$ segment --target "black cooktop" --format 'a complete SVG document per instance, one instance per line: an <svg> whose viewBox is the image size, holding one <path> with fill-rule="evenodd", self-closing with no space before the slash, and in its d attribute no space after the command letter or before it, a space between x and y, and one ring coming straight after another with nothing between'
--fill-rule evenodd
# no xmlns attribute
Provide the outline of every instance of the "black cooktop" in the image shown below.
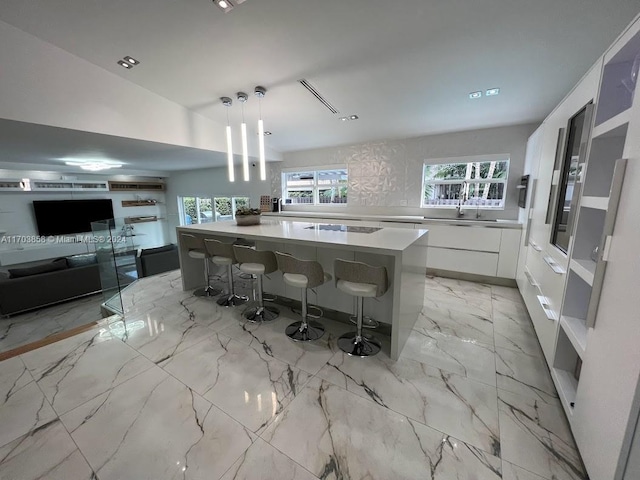
<svg viewBox="0 0 640 480"><path fill-rule="evenodd" d="M307 227L304 229L314 229L332 231L336 231L354 233L361 233L368 234L373 233L381 229L381 228L374 227L354 226L350 226L339 224L320 224Z"/></svg>

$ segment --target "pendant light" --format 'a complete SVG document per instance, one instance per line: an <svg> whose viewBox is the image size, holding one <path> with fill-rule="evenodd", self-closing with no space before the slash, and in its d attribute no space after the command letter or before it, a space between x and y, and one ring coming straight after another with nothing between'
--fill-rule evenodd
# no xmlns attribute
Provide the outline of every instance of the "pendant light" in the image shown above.
<svg viewBox="0 0 640 480"><path fill-rule="evenodd" d="M229 111L227 108L227 122L226 131L227 153L228 173L229 181L234 183L235 179L234 169L233 152L232 139L231 128L229 118ZM232 99L228 97L221 97L221 101L225 107L231 107L232 103Z"/></svg>
<svg viewBox="0 0 640 480"><path fill-rule="evenodd" d="M256 86L254 92L258 98L259 104L258 136L259 142L259 158L260 180L265 182L266 178L266 162L265 158L264 131L264 124L262 119L261 110L261 99L265 96L266 92L265 88L261 86Z"/></svg>
<svg viewBox="0 0 640 480"><path fill-rule="evenodd" d="M244 181L249 181L249 169L248 148L247 127L244 116L244 105L248 98L247 94L243 92L237 92L237 100L241 103L242 111L241 135L242 147L242 155L243 175Z"/></svg>

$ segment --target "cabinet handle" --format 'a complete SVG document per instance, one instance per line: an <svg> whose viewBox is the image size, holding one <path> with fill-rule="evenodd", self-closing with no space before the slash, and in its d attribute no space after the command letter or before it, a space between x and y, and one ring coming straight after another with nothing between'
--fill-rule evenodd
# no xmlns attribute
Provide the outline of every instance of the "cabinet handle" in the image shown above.
<svg viewBox="0 0 640 480"><path fill-rule="evenodd" d="M557 318L554 311L552 310L548 300L545 296L541 295L538 295L537 298L546 316L549 320L555 321L558 319Z"/></svg>
<svg viewBox="0 0 640 480"><path fill-rule="evenodd" d="M540 252L542 251L542 248L538 245L534 241L530 240L530 244L535 251Z"/></svg>
<svg viewBox="0 0 640 480"><path fill-rule="evenodd" d="M539 287L538 283L535 280L531 274L526 270L525 269L524 273L531 286L535 287Z"/></svg>
<svg viewBox="0 0 640 480"><path fill-rule="evenodd" d="M548 265L552 270L554 273L559 274L563 274L567 272L550 256L546 256L542 258Z"/></svg>

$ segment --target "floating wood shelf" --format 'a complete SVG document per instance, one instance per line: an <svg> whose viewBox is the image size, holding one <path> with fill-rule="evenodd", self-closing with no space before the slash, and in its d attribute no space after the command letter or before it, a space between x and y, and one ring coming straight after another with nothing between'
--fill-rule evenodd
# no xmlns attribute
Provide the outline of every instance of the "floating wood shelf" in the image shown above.
<svg viewBox="0 0 640 480"><path fill-rule="evenodd" d="M161 182L141 182L109 181L109 190L112 191L165 191L165 184Z"/></svg>
<svg viewBox="0 0 640 480"><path fill-rule="evenodd" d="M124 220L126 225L127 224L141 223L150 222L154 222L158 220L158 216L152 215L154 216L146 216L126 217Z"/></svg>
<svg viewBox="0 0 640 480"><path fill-rule="evenodd" d="M153 206L157 205L158 202L155 200L124 200L120 203L122 203L122 207L128 207L149 206Z"/></svg>

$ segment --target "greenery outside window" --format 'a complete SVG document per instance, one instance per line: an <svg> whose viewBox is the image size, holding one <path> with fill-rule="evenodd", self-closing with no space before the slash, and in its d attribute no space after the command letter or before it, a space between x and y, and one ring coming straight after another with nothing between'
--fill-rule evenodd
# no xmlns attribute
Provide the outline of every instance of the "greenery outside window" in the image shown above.
<svg viewBox="0 0 640 480"><path fill-rule="evenodd" d="M477 161L466 162L425 164L423 172L423 196L422 207L431 208L455 208L459 206L465 207L487 209L504 209L509 166L509 159L504 157L493 159L482 158Z"/></svg>
<svg viewBox="0 0 640 480"><path fill-rule="evenodd" d="M235 212L238 207L250 207L250 201L248 197L216 197L212 199L211 197L178 197L178 205L181 225L199 224L210 223L216 221L220 221L231 220L235 218Z"/></svg>
<svg viewBox="0 0 640 480"><path fill-rule="evenodd" d="M323 205L332 204L334 205L339 204L343 205L347 203L348 177L346 168L314 170L291 172L283 172L282 177L283 192L282 193L284 200L291 204Z"/></svg>

